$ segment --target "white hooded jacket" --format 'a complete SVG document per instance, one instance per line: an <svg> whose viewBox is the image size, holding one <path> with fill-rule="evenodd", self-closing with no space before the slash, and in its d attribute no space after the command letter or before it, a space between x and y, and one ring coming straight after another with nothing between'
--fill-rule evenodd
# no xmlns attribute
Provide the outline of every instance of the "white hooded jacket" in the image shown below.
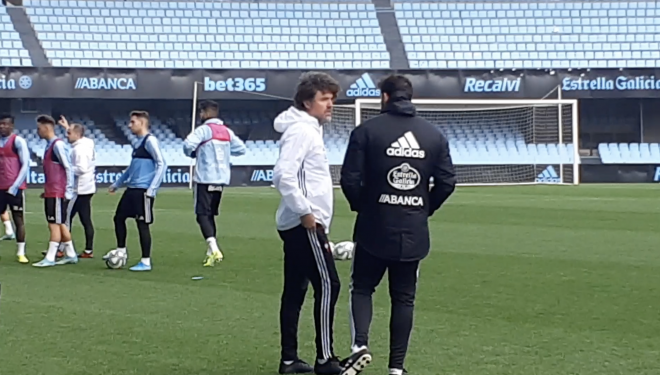
<svg viewBox="0 0 660 375"><path fill-rule="evenodd" d="M76 182L74 185L78 195L94 194L96 192L95 169L95 145L93 140L87 137L83 137L72 144L71 158Z"/></svg>
<svg viewBox="0 0 660 375"><path fill-rule="evenodd" d="M302 111L291 107L278 115L274 122L274 129L283 134L280 140L280 153L273 172L273 183L281 196L281 201L276 214L277 230L284 230L291 229L301 224L301 217L311 212L328 233L333 215L333 190L329 164L323 140L323 133L322 128L317 119Z"/></svg>

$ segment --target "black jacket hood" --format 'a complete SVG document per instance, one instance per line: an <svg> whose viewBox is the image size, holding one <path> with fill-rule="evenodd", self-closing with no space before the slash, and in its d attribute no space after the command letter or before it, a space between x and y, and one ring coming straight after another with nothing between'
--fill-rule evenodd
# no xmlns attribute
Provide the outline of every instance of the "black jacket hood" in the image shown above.
<svg viewBox="0 0 660 375"><path fill-rule="evenodd" d="M388 114L404 116L412 117L416 116L416 109L410 99L406 99L401 97L394 96L390 98L390 99L381 110L381 113L388 113Z"/></svg>

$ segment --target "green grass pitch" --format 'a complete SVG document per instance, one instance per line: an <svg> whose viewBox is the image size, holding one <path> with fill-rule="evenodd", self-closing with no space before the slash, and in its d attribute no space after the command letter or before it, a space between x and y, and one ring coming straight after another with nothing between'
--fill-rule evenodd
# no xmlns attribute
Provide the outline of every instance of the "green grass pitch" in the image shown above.
<svg viewBox="0 0 660 375"><path fill-rule="evenodd" d="M660 367L660 200L657 185L558 187L554 186L460 188L431 222L433 250L422 266L416 308L416 321L406 364L411 375L573 375L658 374ZM94 199L97 259L41 270L15 262L15 243L0 242L0 280L3 289L0 304L0 375L189 375L276 374L279 355L278 313L282 279L282 250L273 223L279 196L272 188L227 188L218 222L219 240L225 252L225 261L212 269L202 268L205 247L192 212L192 194L186 190L164 189L158 194L153 230L153 272L136 274L125 270L107 270L100 257L114 246L112 217L118 197L100 191ZM388 335L389 303L385 281L376 293L371 345L376 359L365 375L386 374ZM30 191L27 198L28 258L38 261L47 241L46 224L38 191ZM338 356L346 356L350 342L347 310L349 262L337 262L343 284L335 321L335 345ZM336 212L330 240L349 240L354 216L337 190ZM309 361L314 360L311 292L301 318L300 356ZM129 223L129 267L140 257L134 223ZM83 250L83 230L76 218L73 235L79 250ZM194 276L205 276L201 281L190 280Z"/></svg>

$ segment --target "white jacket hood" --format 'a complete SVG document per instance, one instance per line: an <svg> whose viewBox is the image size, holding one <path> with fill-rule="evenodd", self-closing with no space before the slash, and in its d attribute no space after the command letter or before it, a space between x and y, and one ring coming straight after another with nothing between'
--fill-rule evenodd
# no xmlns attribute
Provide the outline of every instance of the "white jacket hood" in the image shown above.
<svg viewBox="0 0 660 375"><path fill-rule="evenodd" d="M304 111L299 110L292 106L288 109L284 111L277 116L274 121L274 128L277 132L284 133L285 130L291 126L298 123L304 123L318 127L320 125L317 119L311 116Z"/></svg>

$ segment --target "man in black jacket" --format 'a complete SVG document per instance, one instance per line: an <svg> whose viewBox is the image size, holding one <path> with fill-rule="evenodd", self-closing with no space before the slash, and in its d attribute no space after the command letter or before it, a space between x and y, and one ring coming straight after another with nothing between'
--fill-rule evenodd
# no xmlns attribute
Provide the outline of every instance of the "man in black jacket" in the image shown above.
<svg viewBox="0 0 660 375"><path fill-rule="evenodd" d="M368 349L368 334L372 316L372 295L387 269L392 308L391 312L389 374L394 375L405 375L404 363L413 322L414 304L420 261L428 255L430 246L428 220L441 206L454 191L456 178L447 140L437 127L416 115L416 110L411 101L413 94L411 82L402 75L391 75L379 84L383 99L381 114L364 122L352 131L341 174L341 188L352 210L358 212L353 238L356 243L351 279L351 309L352 355L344 361L342 375L357 375L371 362L371 354ZM430 188L431 176L435 185Z"/></svg>

